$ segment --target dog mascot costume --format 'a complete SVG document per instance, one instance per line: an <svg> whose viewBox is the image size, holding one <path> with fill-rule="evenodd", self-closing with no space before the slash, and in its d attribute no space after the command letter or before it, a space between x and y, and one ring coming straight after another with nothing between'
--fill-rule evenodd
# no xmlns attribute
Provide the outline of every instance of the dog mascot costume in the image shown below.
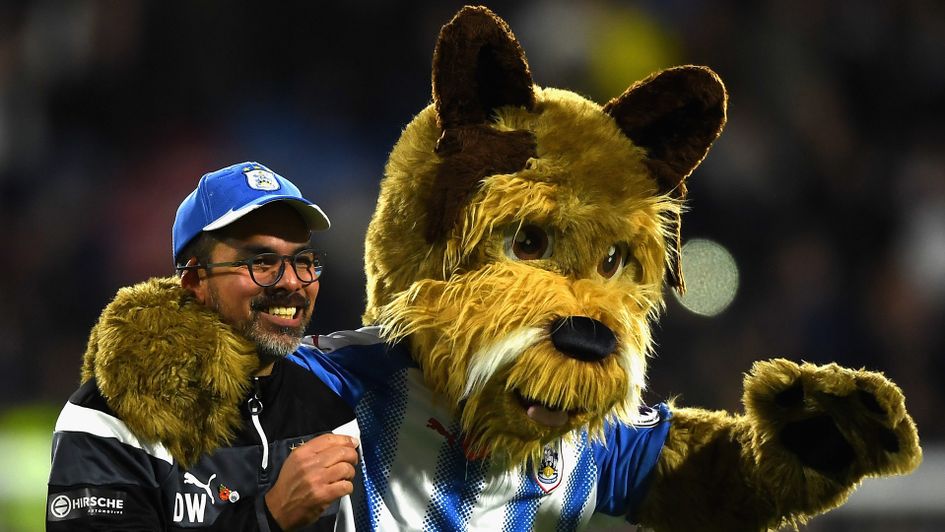
<svg viewBox="0 0 945 532"><path fill-rule="evenodd" d="M465 7L441 31L433 59L433 103L411 120L391 153L366 241L367 303L364 329L311 339L340 366L335 388L357 409L364 455L361 481L356 488L352 526L362 530L567 530L583 528L594 512L622 516L645 527L664 531L761 530L798 523L841 504L863 477L911 472L921 460L916 429L897 387L878 373L776 360L756 363L744 381L744 415L661 404L652 410L641 405L647 358L652 348L651 324L663 306L662 279L678 290L683 287L679 264L680 212L689 174L698 166L726 122L726 91L718 76L706 67L669 68L637 83L602 107L568 91L534 86L523 51L505 22L484 7Z"/></svg>
<svg viewBox="0 0 945 532"><path fill-rule="evenodd" d="M361 432L362 466L351 501L341 503L340 530L568 530L584 528L594 513L618 516L658 531L752 531L799 523L842 503L863 477L908 473L921 461L917 433L898 388L878 373L776 360L756 363L745 379L743 415L662 404L651 409L641 405L653 322L663 307L663 281L680 290L679 229L686 179L704 157L726 120L726 92L719 78L708 68L688 66L664 70L634 85L602 107L566 90L534 87L523 52L506 24L485 8L464 8L442 29L433 60L433 102L406 127L390 158L366 241L367 303L364 329L313 338L290 358L319 375L356 410ZM120 413L145 444L162 441L182 471L232 438L254 366L245 341L203 307L194 304L172 278L122 290L103 315L86 353L83 380L97 379L109 407ZM141 382L127 397L108 393L111 382ZM207 373L228 375L220 389L203 385ZM133 334L113 334L116 321ZM256 487L227 485L247 494Z"/></svg>

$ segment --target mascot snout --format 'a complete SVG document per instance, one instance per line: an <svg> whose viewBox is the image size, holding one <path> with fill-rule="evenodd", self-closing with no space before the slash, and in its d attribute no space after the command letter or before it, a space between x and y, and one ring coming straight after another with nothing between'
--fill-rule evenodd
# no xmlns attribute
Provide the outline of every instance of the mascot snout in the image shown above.
<svg viewBox="0 0 945 532"><path fill-rule="evenodd" d="M572 358L588 362L600 361L613 353L616 347L616 338L611 330L603 323L590 317L580 316L573 316L555 320L551 326L551 339L553 344L559 351Z"/></svg>

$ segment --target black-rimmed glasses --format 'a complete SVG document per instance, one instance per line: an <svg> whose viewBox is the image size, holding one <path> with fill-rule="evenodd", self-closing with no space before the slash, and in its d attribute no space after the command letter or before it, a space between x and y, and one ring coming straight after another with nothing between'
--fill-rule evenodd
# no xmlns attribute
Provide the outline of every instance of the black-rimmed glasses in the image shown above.
<svg viewBox="0 0 945 532"><path fill-rule="evenodd" d="M178 270L232 266L246 266L253 281L262 288L270 287L278 283L284 275L286 261L291 262L296 275L300 282L306 285L318 280L323 270L323 254L310 249L305 249L293 255L282 255L275 253L261 253L249 258L235 261L201 264L179 267Z"/></svg>

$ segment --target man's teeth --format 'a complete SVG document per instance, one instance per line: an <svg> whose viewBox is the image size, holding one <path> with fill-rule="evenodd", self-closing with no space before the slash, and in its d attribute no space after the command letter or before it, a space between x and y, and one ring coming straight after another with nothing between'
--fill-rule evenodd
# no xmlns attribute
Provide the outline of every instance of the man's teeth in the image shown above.
<svg viewBox="0 0 945 532"><path fill-rule="evenodd" d="M268 312L269 314L284 318L293 318L296 312L296 307L269 307Z"/></svg>

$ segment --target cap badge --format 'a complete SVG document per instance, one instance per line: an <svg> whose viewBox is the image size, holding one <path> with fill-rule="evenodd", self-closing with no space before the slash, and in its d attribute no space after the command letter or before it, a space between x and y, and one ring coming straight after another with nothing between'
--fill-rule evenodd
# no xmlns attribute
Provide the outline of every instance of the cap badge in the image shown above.
<svg viewBox="0 0 945 532"><path fill-rule="evenodd" d="M273 172L263 169L256 168L254 169L245 169L244 174L246 175L248 186L254 190L271 191L278 190L280 186Z"/></svg>

